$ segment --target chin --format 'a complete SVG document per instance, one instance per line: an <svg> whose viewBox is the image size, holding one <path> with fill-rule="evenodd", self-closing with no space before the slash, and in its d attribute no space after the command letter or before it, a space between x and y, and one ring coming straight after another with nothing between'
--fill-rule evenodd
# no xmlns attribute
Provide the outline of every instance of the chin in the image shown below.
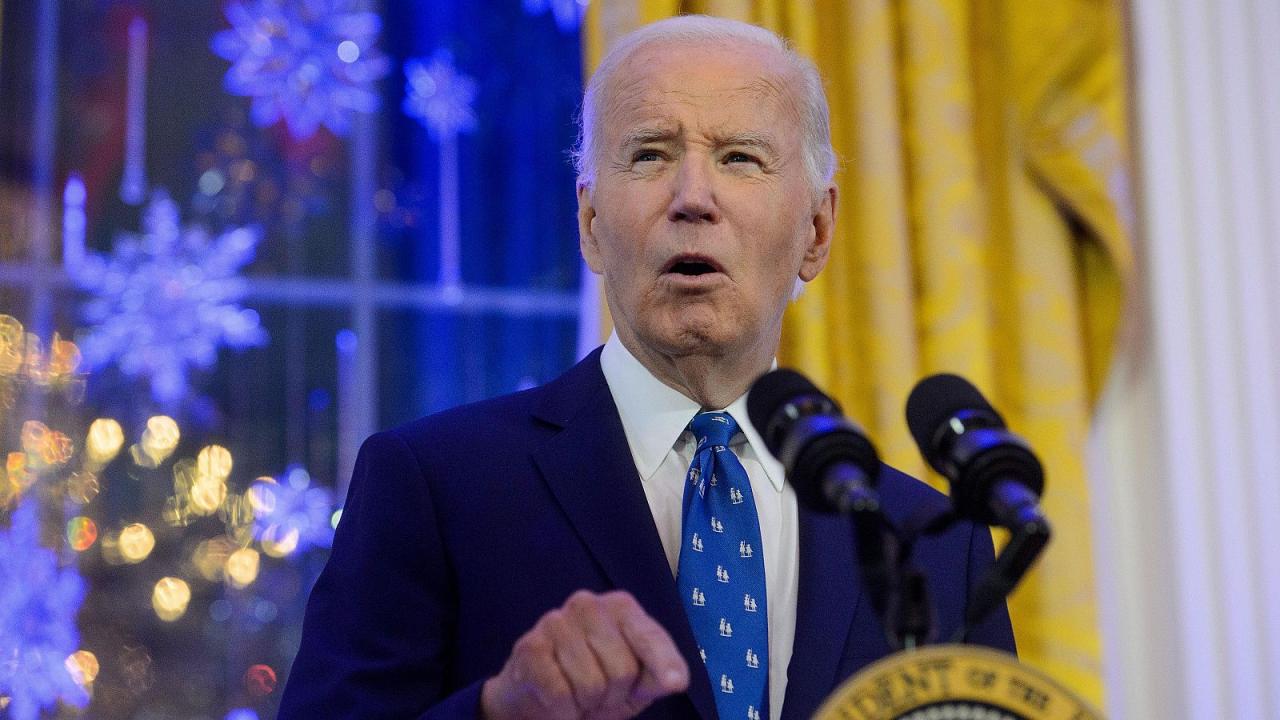
<svg viewBox="0 0 1280 720"><path fill-rule="evenodd" d="M738 339L737 334L729 331L730 323L713 320L707 321L687 321L678 323L669 328L665 328L658 335L666 354L679 355L704 354L715 355L720 354L734 346Z"/></svg>

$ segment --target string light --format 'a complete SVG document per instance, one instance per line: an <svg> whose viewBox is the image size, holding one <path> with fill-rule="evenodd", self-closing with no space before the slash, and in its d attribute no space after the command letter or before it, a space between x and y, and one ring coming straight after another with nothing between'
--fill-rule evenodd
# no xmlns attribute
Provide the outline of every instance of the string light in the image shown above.
<svg viewBox="0 0 1280 720"><path fill-rule="evenodd" d="M144 432L138 443L131 447L131 452L134 462L141 467L156 468L173 453L177 446L181 436L179 426L171 417L160 415L149 418Z"/></svg>
<svg viewBox="0 0 1280 720"><path fill-rule="evenodd" d="M228 538L224 536L218 536L201 542L196 547L192 554L192 563L203 579L213 582L221 580L229 557L238 547Z"/></svg>
<svg viewBox="0 0 1280 720"><path fill-rule="evenodd" d="M92 501L100 493L100 486L98 478L93 472L85 471L76 471L69 475L66 481L68 498L77 504L84 505Z"/></svg>
<svg viewBox="0 0 1280 720"><path fill-rule="evenodd" d="M21 436L22 446L33 466L38 469L55 467L66 463L71 457L73 450L73 443L65 434L51 429L43 423L35 420L28 420L22 425Z"/></svg>
<svg viewBox="0 0 1280 720"><path fill-rule="evenodd" d="M118 548L121 558L126 562L133 564L139 563L146 559L155 547L155 537L151 530L145 525L141 523L134 523L122 528L118 540Z"/></svg>
<svg viewBox="0 0 1280 720"><path fill-rule="evenodd" d="M75 682L83 687L87 686L93 683L100 671L100 665L96 656L90 651L81 649L68 656L65 662L65 666Z"/></svg>
<svg viewBox="0 0 1280 720"><path fill-rule="evenodd" d="M226 579L231 586L239 589L246 587L256 579L259 571L260 559L259 553L251 548L241 548L228 555L225 567Z"/></svg>
<svg viewBox="0 0 1280 720"><path fill-rule="evenodd" d="M93 470L98 470L108 464L116 457L123 445L124 439L124 434L120 425L116 420L108 418L98 418L91 423L85 441L86 469Z"/></svg>
<svg viewBox="0 0 1280 720"><path fill-rule="evenodd" d="M189 585L181 579L173 577L165 577L157 581L154 587L152 597L152 606L158 617L165 622L172 622L182 617L185 613L191 598L191 591Z"/></svg>
<svg viewBox="0 0 1280 720"><path fill-rule="evenodd" d="M98 538L98 529L96 524L92 519L82 516L77 516L68 521L66 533L68 542L72 549L78 552L82 552L89 549Z"/></svg>
<svg viewBox="0 0 1280 720"><path fill-rule="evenodd" d="M283 558L294 552L298 546L301 532L296 527L276 525L273 524L264 529L260 541L264 552L268 555L275 558Z"/></svg>
<svg viewBox="0 0 1280 720"><path fill-rule="evenodd" d="M255 664L246 671L244 681L246 688L253 697L263 697L274 691L277 681L276 673L269 665L261 664Z"/></svg>
<svg viewBox="0 0 1280 720"><path fill-rule="evenodd" d="M32 479L26 470L26 455L22 452L11 452L5 458L4 466L0 471L0 509L7 508L16 504L21 495L30 484Z"/></svg>

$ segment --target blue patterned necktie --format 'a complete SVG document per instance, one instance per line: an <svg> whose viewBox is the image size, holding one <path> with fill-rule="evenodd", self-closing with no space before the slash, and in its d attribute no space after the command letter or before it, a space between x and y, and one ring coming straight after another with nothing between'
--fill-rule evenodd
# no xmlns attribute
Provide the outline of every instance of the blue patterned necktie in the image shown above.
<svg viewBox="0 0 1280 720"><path fill-rule="evenodd" d="M682 543L676 582L685 600L686 611L708 673L721 720L757 720L767 718L768 632L763 554L756 508L746 471L727 445L739 428L731 416L720 411L696 414L689 426L698 444L684 486Z"/></svg>

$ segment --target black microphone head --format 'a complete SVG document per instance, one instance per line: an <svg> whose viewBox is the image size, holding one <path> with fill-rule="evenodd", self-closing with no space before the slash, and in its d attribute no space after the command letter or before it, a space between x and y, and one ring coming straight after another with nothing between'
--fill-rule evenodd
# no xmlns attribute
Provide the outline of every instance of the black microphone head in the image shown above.
<svg viewBox="0 0 1280 720"><path fill-rule="evenodd" d="M937 374L921 380L910 394L906 408L908 427L921 453L929 464L950 481L952 499L958 513L988 524L995 524L995 519L987 505L993 486L1004 481L1016 481L1038 496L1044 492L1043 469L1038 459L1022 439L1007 430L1004 421L976 387L962 378L948 374Z"/></svg>
<svg viewBox="0 0 1280 720"><path fill-rule="evenodd" d="M861 476L866 485L873 488L879 478L880 463L878 453L861 429L842 416L838 404L802 375L792 370L778 369L764 375L754 383L747 396L748 417L769 450L784 466L787 478L802 503L824 512L841 511L827 495L823 480L830 472L852 472Z"/></svg>
<svg viewBox="0 0 1280 720"><path fill-rule="evenodd" d="M811 413L816 412L839 415L841 411L837 403L823 393L804 375L786 368L780 368L765 374L756 380L748 392L747 401L748 416L752 424L760 434L771 453L779 457L782 444L792 423L800 417L796 412L786 413L785 408L801 399L805 404L803 411Z"/></svg>
<svg viewBox="0 0 1280 720"><path fill-rule="evenodd" d="M987 427L1005 427L1004 421L975 386L963 378L953 374L942 373L929 376L921 380L911 392L906 404L906 421L911 434L921 453L932 467L946 474L938 465L939 435L956 415L967 414L982 416L987 422Z"/></svg>

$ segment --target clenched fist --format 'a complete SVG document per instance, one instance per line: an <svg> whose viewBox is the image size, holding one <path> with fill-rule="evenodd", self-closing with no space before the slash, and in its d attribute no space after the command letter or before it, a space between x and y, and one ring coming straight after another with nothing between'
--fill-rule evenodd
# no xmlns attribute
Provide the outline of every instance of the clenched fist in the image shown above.
<svg viewBox="0 0 1280 720"><path fill-rule="evenodd" d="M560 608L547 612L530 631L517 641L502 671L484 683L481 694L481 713L489 720L513 720L519 718L578 719L620 719L633 717L658 698L687 689L690 670L667 631L647 614L630 594L621 591L599 594L579 590Z"/></svg>

